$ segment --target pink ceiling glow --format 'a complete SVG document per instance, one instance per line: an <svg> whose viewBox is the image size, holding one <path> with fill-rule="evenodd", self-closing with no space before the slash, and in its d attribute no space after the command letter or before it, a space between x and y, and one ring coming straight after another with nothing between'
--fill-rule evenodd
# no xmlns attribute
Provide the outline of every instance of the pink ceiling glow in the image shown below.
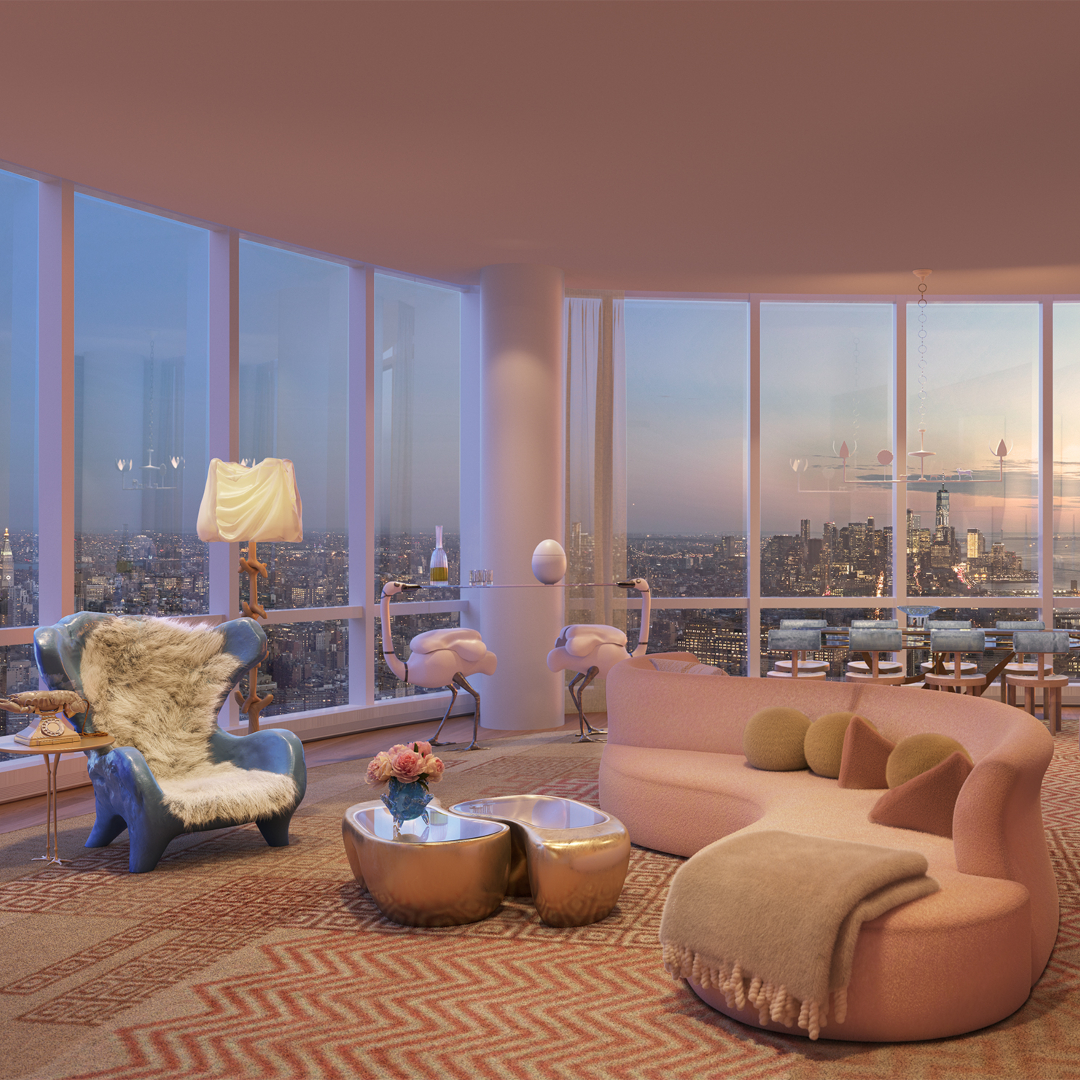
<svg viewBox="0 0 1080 1080"><path fill-rule="evenodd" d="M933 266L935 292L1080 291L1080 232L1077 212L1080 4L1029 1L988 3L857 2L577 3L56 2L0 4L0 160L137 201L349 258L461 283L477 283L479 268L492 262L541 262L563 267L570 287L687 291L913 291L911 267Z"/></svg>

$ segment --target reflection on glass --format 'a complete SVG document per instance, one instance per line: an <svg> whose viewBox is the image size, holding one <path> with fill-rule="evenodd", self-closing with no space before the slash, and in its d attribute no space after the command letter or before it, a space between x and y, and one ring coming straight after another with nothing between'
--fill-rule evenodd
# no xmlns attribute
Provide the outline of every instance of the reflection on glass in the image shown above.
<svg viewBox="0 0 1080 1080"><path fill-rule="evenodd" d="M627 569L630 576L646 576L655 596L746 596L745 437L748 304L731 302L646 300L625 300L625 408ZM586 505L580 515L586 535L589 509ZM569 522L571 544L576 540Z"/></svg>
<svg viewBox="0 0 1080 1080"><path fill-rule="evenodd" d="M994 596L1038 594L1037 550L1038 398L1037 391L1040 309L1036 303L930 304L907 306L908 437L909 469L926 479L909 483L906 534L909 596Z"/></svg>
<svg viewBox="0 0 1080 1080"><path fill-rule="evenodd" d="M267 565L269 581L261 584L260 595L266 609L334 606L348 603L348 468L347 455L348 345L348 270L342 265L242 240L240 247L240 458L254 463L270 456L293 460L303 511L304 540L299 543L261 543L257 555ZM247 598L248 580L241 575L238 584L242 597Z"/></svg>
<svg viewBox="0 0 1080 1080"><path fill-rule="evenodd" d="M262 717L341 706L348 703L348 622L344 619L265 626L270 648L269 660L260 667L258 691L262 697L269 691L274 695L274 703L262 712Z"/></svg>
<svg viewBox="0 0 1080 1080"><path fill-rule="evenodd" d="M1053 310L1054 412L1054 452L1053 595L1080 596L1080 535L1077 530L1077 511L1080 506L1080 303L1056 303Z"/></svg>
<svg viewBox="0 0 1080 1080"><path fill-rule="evenodd" d="M82 195L75 195L75 515L76 604L79 609L128 614L170 615L208 611L207 546L194 533L207 470L208 320L208 243L206 231Z"/></svg>
<svg viewBox="0 0 1080 1080"><path fill-rule="evenodd" d="M0 447L0 626L33 625L37 620L37 514L34 487L37 460L36 393L37 338L37 183L25 178L0 171L0 405L3 431Z"/></svg>
<svg viewBox="0 0 1080 1080"><path fill-rule="evenodd" d="M459 507L460 293L456 291L378 273L375 280L375 532L375 597L379 595L384 581L393 579L428 584L430 558L436 546L436 526L443 525L443 547L448 560L448 587L420 591L413 600L457 599L460 580Z"/></svg>
<svg viewBox="0 0 1080 1080"><path fill-rule="evenodd" d="M892 593L892 398L894 337L892 304L765 303L761 304L761 595L884 596Z"/></svg>

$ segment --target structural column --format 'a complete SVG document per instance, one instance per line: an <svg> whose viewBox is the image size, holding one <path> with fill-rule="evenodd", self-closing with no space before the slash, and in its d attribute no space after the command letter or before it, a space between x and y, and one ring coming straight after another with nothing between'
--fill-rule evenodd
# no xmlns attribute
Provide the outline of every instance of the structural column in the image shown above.
<svg viewBox="0 0 1080 1080"><path fill-rule="evenodd" d="M563 538L563 374L562 351L563 275L557 268L522 264L504 264L483 268L481 287L481 545L484 568L492 569L496 585L536 585L530 565L533 548L544 538ZM478 616L483 639L499 658L496 674L482 680L483 726L505 730L553 728L563 724L563 674L549 672L545 661L563 623L563 590L559 587L472 589L466 593Z"/></svg>

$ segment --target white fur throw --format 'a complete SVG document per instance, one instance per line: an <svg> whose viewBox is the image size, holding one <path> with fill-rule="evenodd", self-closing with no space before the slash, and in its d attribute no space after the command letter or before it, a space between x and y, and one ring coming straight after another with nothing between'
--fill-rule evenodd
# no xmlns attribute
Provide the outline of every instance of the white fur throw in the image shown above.
<svg viewBox="0 0 1080 1080"><path fill-rule="evenodd" d="M166 619L117 617L95 626L84 644L81 668L84 692L93 709L93 728L113 735L117 745L139 749L164 795L166 806L190 828L217 820L252 820L274 816L294 803L297 791L293 777L262 770L244 770L229 762L214 763L209 756L209 739L217 724L217 702L230 686L237 659L224 651L224 633L207 625L192 626Z"/></svg>

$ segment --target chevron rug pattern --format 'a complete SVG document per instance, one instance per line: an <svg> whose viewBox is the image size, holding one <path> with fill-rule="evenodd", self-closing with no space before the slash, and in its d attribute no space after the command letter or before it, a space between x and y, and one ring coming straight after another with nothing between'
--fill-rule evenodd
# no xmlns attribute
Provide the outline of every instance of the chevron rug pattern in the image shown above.
<svg viewBox="0 0 1080 1080"><path fill-rule="evenodd" d="M468 926L434 930L401 927L384 919L350 876L339 835L342 812L368 796L361 760L315 769L288 849L268 849L253 826L184 838L149 875L128 875L126 843L90 853L80 848L91 819L61 822L63 866L42 868L26 861L42 846L40 829L0 837L0 1077L138 1080L145 1078L487 1078L614 1080L618 1078L772 1080L997 1077L1075 1080L1080 1074L1080 837L1076 719L1066 722L1044 790L1045 819L1062 899L1061 931L1051 965L1022 1010L996 1026L971 1035L925 1044L847 1044L760 1032L721 1017L662 971L656 933L667 887L680 859L634 848L626 887L613 915L591 927L557 930L542 925L529 901L508 900L492 919ZM535 736L468 756L454 755L438 794L444 802L534 790L595 802L599 746Z"/></svg>

